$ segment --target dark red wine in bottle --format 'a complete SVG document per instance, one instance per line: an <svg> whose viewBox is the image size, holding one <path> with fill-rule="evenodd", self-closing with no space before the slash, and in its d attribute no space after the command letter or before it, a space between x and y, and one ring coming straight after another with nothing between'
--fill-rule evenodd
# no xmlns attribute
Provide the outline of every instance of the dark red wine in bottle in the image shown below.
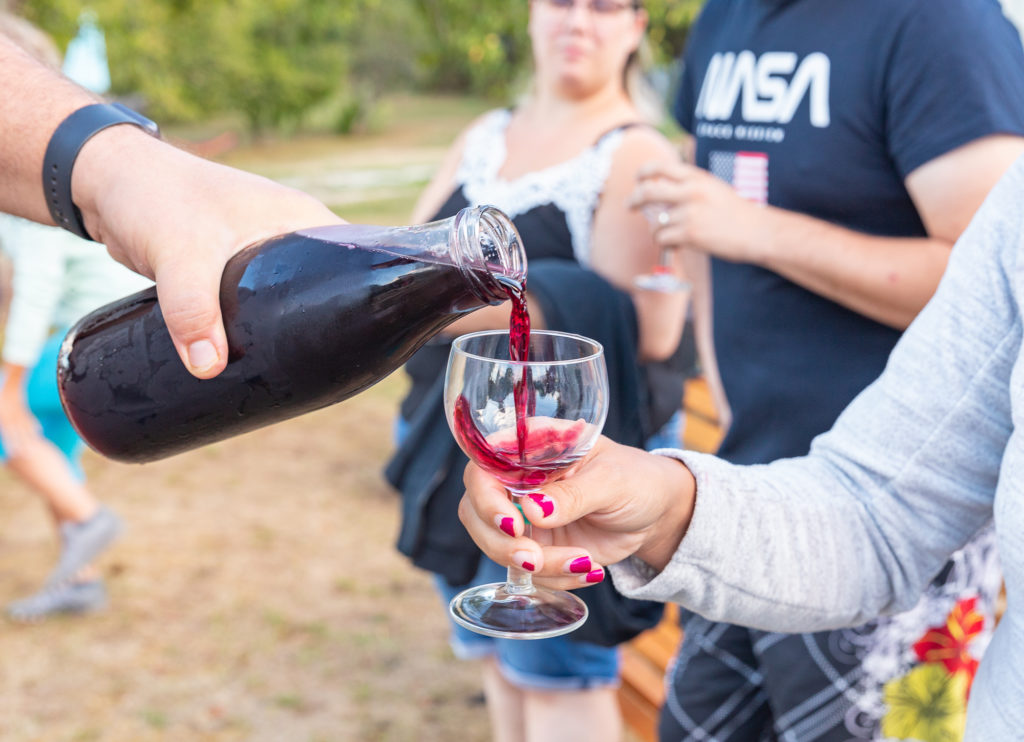
<svg viewBox="0 0 1024 742"><path fill-rule="evenodd" d="M421 226L394 228L347 225L324 227L287 234L253 245L232 258L223 274L220 297L229 346L228 368L214 379L200 380L190 375L181 363L165 326L155 291L151 288L96 310L79 321L65 337L58 364L59 387L65 411L82 438L100 454L123 461L143 462L166 457L330 405L360 392L395 370L430 338L463 313L507 299L507 287L525 283L526 261L516 229L504 214L490 206L465 209L452 218Z"/></svg>

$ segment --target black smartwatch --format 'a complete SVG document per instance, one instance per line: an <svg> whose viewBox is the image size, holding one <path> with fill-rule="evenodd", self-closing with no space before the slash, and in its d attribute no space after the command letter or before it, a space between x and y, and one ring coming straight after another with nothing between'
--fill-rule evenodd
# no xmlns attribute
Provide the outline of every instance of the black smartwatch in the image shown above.
<svg viewBox="0 0 1024 742"><path fill-rule="evenodd" d="M57 127L50 140L45 155L42 175L44 191L50 213L57 225L83 238L92 240L85 227L79 210L72 201L71 176L75 161L83 145L93 136L107 127L122 124L130 124L141 128L153 136L159 136L159 129L155 123L138 113L118 103L88 105L73 112Z"/></svg>

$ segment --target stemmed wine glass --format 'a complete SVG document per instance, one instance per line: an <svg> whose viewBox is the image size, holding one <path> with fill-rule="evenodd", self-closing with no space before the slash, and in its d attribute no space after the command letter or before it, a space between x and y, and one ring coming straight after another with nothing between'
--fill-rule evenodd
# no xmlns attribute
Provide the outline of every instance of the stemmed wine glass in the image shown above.
<svg viewBox="0 0 1024 742"><path fill-rule="evenodd" d="M658 262L649 273L639 275L634 278L634 285L639 288L652 291L668 293L690 291L691 285L677 276L672 265L672 250L668 248L661 248ZM652 229L667 224L670 218L667 204L655 203L643 206L643 213Z"/></svg>
<svg viewBox="0 0 1024 742"><path fill-rule="evenodd" d="M509 331L475 332L458 338L453 343L447 368L444 404L447 418L456 440L468 457L503 483L513 503L563 476L574 463L588 453L598 438L607 415L608 401L607 373L601 344L582 336L550 331L532 331L527 362L510 361ZM586 604L570 592L550 590L533 585L529 571L510 565L506 582L483 585L465 590L450 601L450 613L458 624L478 633L505 638L536 639L559 635L577 629L587 618ZM533 527L527 522L525 535L530 538Z"/></svg>

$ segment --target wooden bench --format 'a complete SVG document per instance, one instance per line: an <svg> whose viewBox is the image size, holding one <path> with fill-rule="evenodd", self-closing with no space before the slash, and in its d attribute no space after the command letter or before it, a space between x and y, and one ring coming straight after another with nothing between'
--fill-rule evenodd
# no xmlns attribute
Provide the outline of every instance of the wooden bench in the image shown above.
<svg viewBox="0 0 1024 742"><path fill-rule="evenodd" d="M664 679L668 664L674 656L682 637L678 622L678 612L675 605L669 605L660 624L623 646L621 669L621 685L618 696L626 726L635 738L647 742L656 742L658 715L665 696ZM685 425L682 445L689 450L716 451L722 436L717 415L708 386L701 377L687 381L684 392Z"/></svg>

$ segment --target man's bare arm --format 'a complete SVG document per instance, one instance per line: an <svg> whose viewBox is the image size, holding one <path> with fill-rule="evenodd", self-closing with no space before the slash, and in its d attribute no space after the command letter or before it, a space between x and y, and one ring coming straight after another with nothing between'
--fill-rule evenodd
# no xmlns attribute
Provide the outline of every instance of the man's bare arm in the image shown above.
<svg viewBox="0 0 1024 742"><path fill-rule="evenodd" d="M61 121L76 109L98 101L93 95L52 70L37 62L13 42L0 35L0 87L4 92L3 112L0 116L0 183L0 210L47 224L53 224L44 197L41 174L44 155L50 137Z"/></svg>
<svg viewBox="0 0 1024 742"><path fill-rule="evenodd" d="M217 295L224 266L234 253L261 239L302 228L340 222L339 218L312 197L258 176L195 157L141 131L137 126L110 126L89 139L81 149L72 170L71 193L90 235L105 244L111 255L132 269L155 280L165 321L181 358L190 372L203 379L218 375L227 363L227 348ZM30 57L10 41L0 37L0 86L6 97L0 115L0 210L52 225L42 184L42 162L52 133L71 112L97 101L92 95Z"/></svg>

